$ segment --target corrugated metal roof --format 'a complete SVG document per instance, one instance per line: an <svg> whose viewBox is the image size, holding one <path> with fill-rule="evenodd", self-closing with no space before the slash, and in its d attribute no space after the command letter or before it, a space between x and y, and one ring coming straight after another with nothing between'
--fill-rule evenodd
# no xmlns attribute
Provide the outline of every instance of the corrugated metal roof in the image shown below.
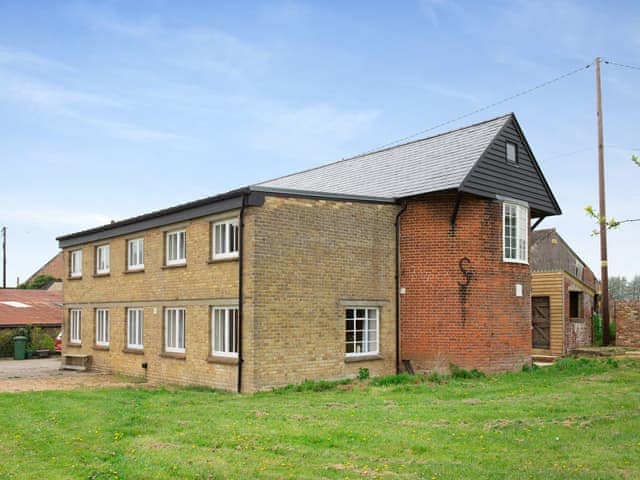
<svg viewBox="0 0 640 480"><path fill-rule="evenodd" d="M38 290L4 289L0 289L0 327L24 325L49 325L56 326L62 324L63 314L63 291L58 291Z"/></svg>
<svg viewBox="0 0 640 480"><path fill-rule="evenodd" d="M258 187L280 188L285 189L322 192L337 194L390 198L399 198L447 189L458 188L473 166L513 114L509 114L442 134L343 160L294 174L257 184Z"/></svg>

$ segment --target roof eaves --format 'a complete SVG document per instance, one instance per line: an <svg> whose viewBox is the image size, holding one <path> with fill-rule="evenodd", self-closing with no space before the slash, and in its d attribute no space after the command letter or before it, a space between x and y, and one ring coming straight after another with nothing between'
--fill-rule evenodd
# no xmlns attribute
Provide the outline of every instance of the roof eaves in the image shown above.
<svg viewBox="0 0 640 480"><path fill-rule="evenodd" d="M269 187L258 185L252 185L250 188L251 191L269 194L285 196L296 196L310 198L314 198L334 200L351 201L378 203L396 203L396 198L359 195L347 194L331 192L317 191L302 190L274 187Z"/></svg>

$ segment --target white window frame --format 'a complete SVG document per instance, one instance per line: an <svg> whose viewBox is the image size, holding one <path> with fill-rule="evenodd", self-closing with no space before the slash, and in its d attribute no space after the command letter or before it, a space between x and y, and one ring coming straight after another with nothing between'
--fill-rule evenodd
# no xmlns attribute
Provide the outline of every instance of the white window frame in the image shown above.
<svg viewBox="0 0 640 480"><path fill-rule="evenodd" d="M181 265L186 264L186 230L180 229L181 230L170 231L165 233L166 253L165 251L166 265ZM173 236L176 239L175 258L170 258L171 254L171 240Z"/></svg>
<svg viewBox="0 0 640 480"><path fill-rule="evenodd" d="M517 203L503 202L503 220L502 224L503 248L503 262L528 264L528 244L529 222L529 211L528 207ZM507 226L508 221L514 224ZM507 232L508 228L511 231Z"/></svg>
<svg viewBox="0 0 640 480"><path fill-rule="evenodd" d="M214 307L211 311L211 351L212 355L229 357L234 358L238 358L238 348L239 340L238 336L239 318L239 310L237 306L229 307Z"/></svg>
<svg viewBox="0 0 640 480"><path fill-rule="evenodd" d="M212 236L212 255L213 259L219 259L236 258L239 254L239 241L240 231L238 218L232 218L214 222L212 225L211 238Z"/></svg>
<svg viewBox="0 0 640 480"><path fill-rule="evenodd" d="M348 307L343 310L344 315L343 320L345 323L345 357L351 357L366 356L379 354L380 308L373 306L363 306L359 307ZM375 348L369 351L369 344L371 341L372 330L369 328L370 314L373 310L375 313ZM364 322L362 331L357 329L356 320L361 320ZM357 332L362 332L362 339L358 342L357 337ZM347 318L347 312L353 311L353 318ZM348 352L347 345L353 345L353 352ZM353 333L353 340L348 340L349 333ZM357 316L359 311L364 311L364 315ZM352 323L352 328L348 328L350 320Z"/></svg>
<svg viewBox="0 0 640 480"><path fill-rule="evenodd" d="M79 250L74 250L70 252L70 277L82 277L82 249L77 249Z"/></svg>
<svg viewBox="0 0 640 480"><path fill-rule="evenodd" d="M141 350L144 348L144 343L143 339L144 335L144 309L140 308L127 308L127 348Z"/></svg>
<svg viewBox="0 0 640 480"><path fill-rule="evenodd" d="M144 238L137 238L133 239L127 240L127 268L129 271L140 270L144 269Z"/></svg>
<svg viewBox="0 0 640 480"><path fill-rule="evenodd" d="M506 142L505 147L505 157L508 163L518 163L518 147L516 143L512 142ZM511 160L509 157L509 146L513 146L513 157Z"/></svg>
<svg viewBox="0 0 640 480"><path fill-rule="evenodd" d="M108 347L110 342L110 317L108 309L99 308L95 310L95 344L98 346Z"/></svg>
<svg viewBox="0 0 640 480"><path fill-rule="evenodd" d="M164 351L171 353L185 353L186 349L186 340L185 336L186 326L186 312L185 308L165 308L164 331ZM182 326L182 330L180 333L180 326ZM169 324L173 322L173 326Z"/></svg>
<svg viewBox="0 0 640 480"><path fill-rule="evenodd" d="M101 245L96 247L96 253L95 257L96 263L96 274L106 274L110 272L110 247L107 243L106 245Z"/></svg>
<svg viewBox="0 0 640 480"><path fill-rule="evenodd" d="M82 318L82 311L79 309L69 309L69 343L72 344L77 345L82 343L82 327L81 322Z"/></svg>

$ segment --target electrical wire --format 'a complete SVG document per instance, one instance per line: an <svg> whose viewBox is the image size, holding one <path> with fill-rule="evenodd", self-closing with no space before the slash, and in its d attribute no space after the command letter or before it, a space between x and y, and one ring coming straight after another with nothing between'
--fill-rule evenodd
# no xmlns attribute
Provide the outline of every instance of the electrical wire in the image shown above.
<svg viewBox="0 0 640 480"><path fill-rule="evenodd" d="M456 122L510 101L514 99L528 94L576 74L591 67L594 62L576 69L556 77L530 88L526 89L482 107L457 117L422 130L413 134L401 138L372 149L362 153L356 156L365 155L372 152L380 150L402 143L431 131Z"/></svg>
<svg viewBox="0 0 640 480"><path fill-rule="evenodd" d="M640 66L625 64L618 63L606 60L603 60L603 63L624 68L636 70L640 70Z"/></svg>

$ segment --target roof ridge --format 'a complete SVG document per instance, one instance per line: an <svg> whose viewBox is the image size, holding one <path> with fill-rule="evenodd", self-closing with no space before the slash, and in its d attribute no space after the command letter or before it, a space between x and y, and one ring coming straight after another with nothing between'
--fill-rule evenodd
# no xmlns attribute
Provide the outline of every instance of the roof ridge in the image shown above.
<svg viewBox="0 0 640 480"><path fill-rule="evenodd" d="M413 144L421 142L475 127L507 117L514 117L513 111L508 113L485 120L436 134L431 136L425 137L400 144L369 151L349 157L343 158L339 160L312 167L299 171L263 181L250 186L257 186L294 176L352 160L370 155L387 151Z"/></svg>

